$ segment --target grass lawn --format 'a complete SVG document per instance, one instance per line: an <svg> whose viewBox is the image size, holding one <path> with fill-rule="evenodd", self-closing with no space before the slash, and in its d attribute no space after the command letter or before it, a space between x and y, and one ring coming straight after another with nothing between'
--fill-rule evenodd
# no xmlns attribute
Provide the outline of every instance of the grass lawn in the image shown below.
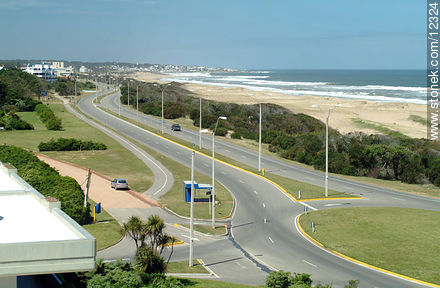
<svg viewBox="0 0 440 288"><path fill-rule="evenodd" d="M205 273L209 274L209 273L197 260L193 260L193 266L189 268L188 261L170 262L168 265L167 269L167 273Z"/></svg>
<svg viewBox="0 0 440 288"><path fill-rule="evenodd" d="M362 207L360 208L344 208L315 211L301 216L300 222L305 232L321 243L326 247L363 262L400 274L435 284L440 284L440 246L437 242L440 238L440 212L405 208ZM315 233L311 232L310 223L313 219L315 223Z"/></svg>
<svg viewBox="0 0 440 288"><path fill-rule="evenodd" d="M324 189L318 186L301 182L288 178L266 172L265 177L277 183L296 198L298 190L302 191L301 199L307 199L320 198L324 197ZM229 158L218 153L216 153L216 158L223 161L239 167L257 174L260 174L257 169L242 163L236 160ZM119 115L109 110L101 108L105 111L117 117L118 117L152 132L156 133L158 131L146 125L141 125L133 120ZM190 143L170 134L164 133L162 136L187 147L192 147L192 143ZM333 190L328 190L329 198L340 198L353 197L353 195ZM204 148L201 150L197 150L207 155L211 155L212 151ZM182 122L172 120L172 122ZM211 182L202 182L206 184Z"/></svg>
<svg viewBox="0 0 440 288"><path fill-rule="evenodd" d="M120 230L121 226L119 224L105 209L101 208L101 213L96 215L96 223L92 224L83 225L82 227L84 228L97 239L97 250L105 248L112 245L121 239ZM96 203L90 200L89 201L92 206L92 216L93 214L93 207Z"/></svg>
<svg viewBox="0 0 440 288"><path fill-rule="evenodd" d="M58 117L62 119L64 131L48 131L35 112L22 112L18 113L22 119L34 125L35 130L15 131L2 132L0 135L0 143L18 146L29 149L34 151L38 151L38 144L43 141L48 141L52 138L56 139L62 137L96 141L105 143L109 149L102 151L78 151L56 152L43 152L48 156L85 167L89 167L93 170L101 173L110 177L126 178L130 184L132 189L138 191L145 191L153 184L153 176L151 170L140 160L120 144L100 131L77 118L66 110L63 105L53 103L50 107Z"/></svg>
<svg viewBox="0 0 440 288"><path fill-rule="evenodd" d="M363 120L359 118L351 118L352 122L361 128L365 128L375 130L380 133L386 135L387 135L394 137L398 137L407 138L409 137L397 131L388 128L379 123L371 121Z"/></svg>
<svg viewBox="0 0 440 288"><path fill-rule="evenodd" d="M224 225L222 226L216 226L215 230L214 228L213 230L211 225L194 225L194 230L199 232L202 233L210 235L225 235L226 233L226 229ZM189 229L191 227L188 225L180 225Z"/></svg>

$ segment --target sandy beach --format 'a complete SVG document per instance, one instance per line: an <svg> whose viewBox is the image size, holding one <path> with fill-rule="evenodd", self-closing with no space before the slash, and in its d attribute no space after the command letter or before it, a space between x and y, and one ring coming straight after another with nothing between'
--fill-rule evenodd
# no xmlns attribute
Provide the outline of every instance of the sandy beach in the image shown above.
<svg viewBox="0 0 440 288"><path fill-rule="evenodd" d="M333 107L328 125L342 133L361 131L369 134L373 133L378 135L378 131L359 126L354 120L358 119L399 132L411 137L418 138L426 138L426 127L422 124L409 119L412 114L426 119L426 105L406 103L389 103L358 100L343 99L331 97L322 97L306 95L302 96L295 96L278 93L271 93L263 91L256 91L240 88L225 88L211 85L189 84L184 84L185 88L205 99L241 104L271 103L280 105L289 109L295 113L303 113L312 116L325 122L329 108ZM170 78L170 75L142 72L137 72L129 76L140 81L153 82L160 82L161 78Z"/></svg>

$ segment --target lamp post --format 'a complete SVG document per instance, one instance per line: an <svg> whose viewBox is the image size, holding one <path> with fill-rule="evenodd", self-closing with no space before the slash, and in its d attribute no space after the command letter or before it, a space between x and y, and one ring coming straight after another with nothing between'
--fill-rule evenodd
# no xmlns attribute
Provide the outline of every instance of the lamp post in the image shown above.
<svg viewBox="0 0 440 288"><path fill-rule="evenodd" d="M137 86L136 101L137 99L136 104L137 118L137 122L139 122L138 107L138 102L139 98L138 95L139 97L138 92L138 84Z"/></svg>
<svg viewBox="0 0 440 288"><path fill-rule="evenodd" d="M189 267L193 267L193 245L194 221L193 216L194 218L194 163L195 153L194 148L192 152L191 169L191 193L190 214L190 239L189 260Z"/></svg>
<svg viewBox="0 0 440 288"><path fill-rule="evenodd" d="M155 83L156 84L152 84L156 87L160 87L159 88L161 91L162 98L161 99L162 120L161 123L161 134L163 134L164 130L164 100L163 96L164 94L164 90L165 90L167 86L171 86L171 84L170 83L166 84L162 89L162 85L159 85Z"/></svg>
<svg viewBox="0 0 440 288"><path fill-rule="evenodd" d="M261 138L262 120L262 106L260 102L259 104L259 145L258 162L258 171L261 172L261 153L262 147L261 142ZM252 97L254 95L252 94L247 94Z"/></svg>
<svg viewBox="0 0 440 288"><path fill-rule="evenodd" d="M127 80L128 84L128 94L127 101L128 101L127 105L129 106L130 104L129 99L130 101L130 80Z"/></svg>
<svg viewBox="0 0 440 288"><path fill-rule="evenodd" d="M200 104L199 111L200 109L199 118L199 147L201 151L202 147L202 99L200 96Z"/></svg>
<svg viewBox="0 0 440 288"><path fill-rule="evenodd" d="M326 162L325 179L325 197L328 197L328 123L330 115L330 111L334 108L332 107L330 107L328 111L328 114L326 120Z"/></svg>
<svg viewBox="0 0 440 288"><path fill-rule="evenodd" d="M220 116L219 116L216 123L215 128L212 135L212 228L215 229L215 182L215 135L219 120L226 120L227 118L228 117Z"/></svg>

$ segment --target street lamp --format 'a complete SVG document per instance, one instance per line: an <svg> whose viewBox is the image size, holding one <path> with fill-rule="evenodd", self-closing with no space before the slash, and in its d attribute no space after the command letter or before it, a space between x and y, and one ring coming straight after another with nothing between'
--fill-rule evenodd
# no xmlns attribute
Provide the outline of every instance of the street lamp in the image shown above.
<svg viewBox="0 0 440 288"><path fill-rule="evenodd" d="M326 162L325 179L325 197L328 197L328 123L330 115L330 111L333 110L333 107L330 107L328 111L328 114L326 120Z"/></svg>
<svg viewBox="0 0 440 288"><path fill-rule="evenodd" d="M193 243L194 223L194 173L194 164L195 152L193 148L192 152L191 169L191 193L190 214L190 239L189 260L189 267L193 267ZM194 149L194 144L193 147Z"/></svg>
<svg viewBox="0 0 440 288"><path fill-rule="evenodd" d="M260 102L259 104L259 145L258 162L258 170L260 173L261 169L261 152L262 148L261 139L262 119L262 106ZM247 94L252 97L254 95L252 94Z"/></svg>
<svg viewBox="0 0 440 288"><path fill-rule="evenodd" d="M163 134L164 130L163 124L164 122L164 100L163 96L164 94L164 90L165 90L167 86L171 86L171 84L170 83L166 84L162 89L162 85L159 85L155 83L154 82L153 86L158 87L161 91L162 98L161 103L162 116L161 127L161 134Z"/></svg>
<svg viewBox="0 0 440 288"><path fill-rule="evenodd" d="M200 96L200 104L199 111L200 109L199 118L199 148L202 149L202 99Z"/></svg>
<svg viewBox="0 0 440 288"><path fill-rule="evenodd" d="M212 228L215 229L215 181L215 135L219 120L225 120L228 118L223 116L219 116L216 122L215 129L213 130L212 137Z"/></svg>
<svg viewBox="0 0 440 288"><path fill-rule="evenodd" d="M128 81L127 79L128 85L128 95L127 100L128 98L127 102L128 100L127 106L130 106L130 101L129 103L130 97L130 82L132 82L132 81L130 78Z"/></svg>
<svg viewBox="0 0 440 288"><path fill-rule="evenodd" d="M139 122L138 107L138 102L139 98L138 95L139 97L138 92L138 84L137 86L136 101L137 99L136 104L137 118L137 122Z"/></svg>

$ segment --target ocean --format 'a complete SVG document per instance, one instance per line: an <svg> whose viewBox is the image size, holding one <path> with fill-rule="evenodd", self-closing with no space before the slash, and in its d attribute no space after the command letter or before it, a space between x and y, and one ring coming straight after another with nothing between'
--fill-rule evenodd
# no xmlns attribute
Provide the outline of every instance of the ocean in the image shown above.
<svg viewBox="0 0 440 288"><path fill-rule="evenodd" d="M420 70L260 70L251 70L228 73L172 73L173 78L165 78L164 81L175 81L183 83L189 83L211 85L225 87L240 87L256 91L276 92L291 95L311 95L325 97L333 97L349 99L357 99L381 102L392 102L426 104L426 70Z"/></svg>

